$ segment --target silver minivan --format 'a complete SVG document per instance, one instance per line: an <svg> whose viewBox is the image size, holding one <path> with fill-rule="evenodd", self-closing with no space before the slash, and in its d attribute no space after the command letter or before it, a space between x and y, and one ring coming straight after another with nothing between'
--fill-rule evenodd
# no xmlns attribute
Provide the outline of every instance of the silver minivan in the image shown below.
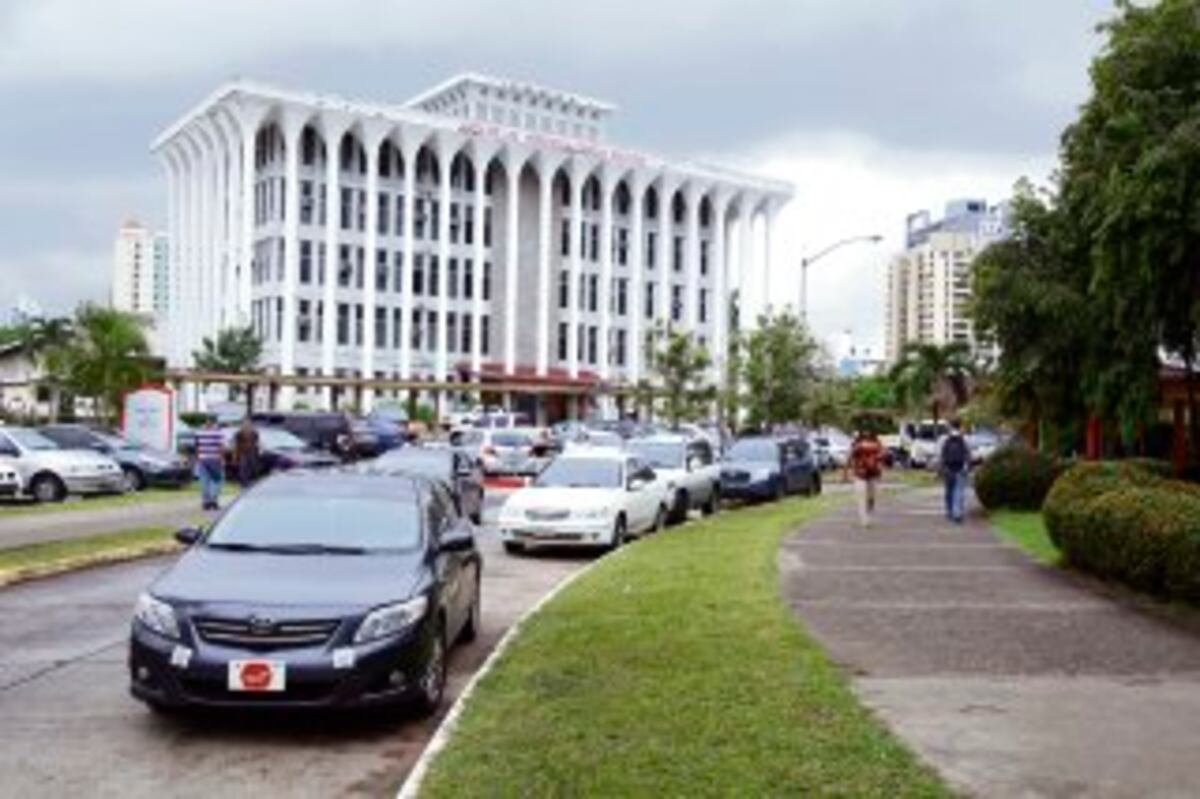
<svg viewBox="0 0 1200 799"><path fill-rule="evenodd" d="M125 490L125 480L119 465L110 458L90 450L65 450L36 431L26 427L0 426L0 458L16 468L24 493L41 502L57 502L72 494L120 493Z"/></svg>

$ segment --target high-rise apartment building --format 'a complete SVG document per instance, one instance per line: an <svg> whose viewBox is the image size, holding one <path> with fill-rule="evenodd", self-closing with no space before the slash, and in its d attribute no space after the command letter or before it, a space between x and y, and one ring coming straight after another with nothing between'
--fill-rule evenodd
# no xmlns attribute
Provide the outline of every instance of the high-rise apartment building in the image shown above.
<svg viewBox="0 0 1200 799"><path fill-rule="evenodd" d="M168 243L166 234L153 232L135 220L128 220L119 228L114 247L114 265L111 300L112 306L117 309L150 316L162 316L168 311L170 286Z"/></svg>
<svg viewBox="0 0 1200 799"><path fill-rule="evenodd" d="M894 258L889 267L887 289L886 358L893 363L903 348L910 342L942 344L964 341L980 354L987 354L991 345L978 340L970 313L972 286L972 269L975 257L992 242L1005 238L1009 233L1009 207L1005 202L990 207L984 200L967 199L948 202L944 218L934 221L927 210L910 215L907 222L905 251Z"/></svg>

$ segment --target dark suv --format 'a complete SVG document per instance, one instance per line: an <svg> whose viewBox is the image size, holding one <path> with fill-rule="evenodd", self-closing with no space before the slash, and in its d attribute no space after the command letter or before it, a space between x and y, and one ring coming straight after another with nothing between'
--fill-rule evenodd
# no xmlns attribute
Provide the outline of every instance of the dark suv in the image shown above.
<svg viewBox="0 0 1200 799"><path fill-rule="evenodd" d="M330 412L266 412L252 414L252 421L259 425L282 428L303 440L311 446L331 453L344 460L353 460L374 457L381 453L382 448L379 436L367 425L354 421L346 414Z"/></svg>

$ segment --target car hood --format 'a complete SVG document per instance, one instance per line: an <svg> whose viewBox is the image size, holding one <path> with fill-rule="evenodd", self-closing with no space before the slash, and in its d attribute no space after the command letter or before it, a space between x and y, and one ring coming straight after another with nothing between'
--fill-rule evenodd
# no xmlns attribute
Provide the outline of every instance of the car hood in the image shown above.
<svg viewBox="0 0 1200 799"><path fill-rule="evenodd" d="M609 506L618 501L624 492L617 488L566 488L530 487L519 490L508 498L502 512L515 510L522 511L532 508L557 509L576 511Z"/></svg>
<svg viewBox="0 0 1200 799"><path fill-rule="evenodd" d="M116 469L116 464L111 458L88 450L40 450L30 455L27 460L35 461L40 465L57 469L59 468L82 467L90 469Z"/></svg>
<svg viewBox="0 0 1200 799"><path fill-rule="evenodd" d="M298 463L316 465L341 463L336 457L320 450L309 448L302 449L294 448L280 448L271 450L278 455L286 457Z"/></svg>
<svg viewBox="0 0 1200 799"><path fill-rule="evenodd" d="M190 549L151 586L151 593L160 598L188 604L242 606L247 605L270 605L296 607L367 608L409 598L422 582L424 569L421 553L358 555L286 555L215 550L200 546Z"/></svg>

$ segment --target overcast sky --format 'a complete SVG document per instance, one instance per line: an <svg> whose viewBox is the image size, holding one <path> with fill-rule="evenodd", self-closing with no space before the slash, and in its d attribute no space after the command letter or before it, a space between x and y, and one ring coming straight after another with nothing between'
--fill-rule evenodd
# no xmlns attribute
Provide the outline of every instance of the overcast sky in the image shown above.
<svg viewBox="0 0 1200 799"><path fill-rule="evenodd" d="M420 3L393 0L0 0L0 311L24 292L55 312L107 294L115 229L128 216L165 223L165 182L147 147L154 134L224 81L236 76L380 101L401 101L457 71L476 70L607 98L621 107L609 130L612 141L673 156L702 158L792 181L798 194L781 216L776 241L778 294L795 297L797 264L803 255L845 235L880 232L885 244L845 250L812 268L809 311L816 331L828 338L848 328L862 344L878 344L882 336L882 282L888 256L899 247L905 214L965 195L1000 200L1022 174L1043 181L1053 165L1059 135L1087 94L1087 64L1100 45L1094 25L1111 14L1110 0L767 0L656 2L615 0L585 5L560 0Z"/></svg>

